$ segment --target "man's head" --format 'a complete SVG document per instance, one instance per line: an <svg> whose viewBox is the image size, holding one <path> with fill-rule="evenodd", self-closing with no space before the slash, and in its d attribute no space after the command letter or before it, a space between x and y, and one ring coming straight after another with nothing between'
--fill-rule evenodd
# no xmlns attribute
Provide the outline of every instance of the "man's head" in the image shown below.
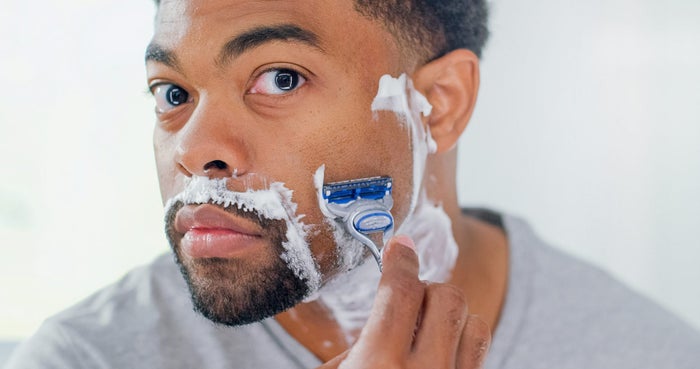
<svg viewBox="0 0 700 369"><path fill-rule="evenodd" d="M440 0L436 1L414 0L354 0L354 6L356 11L365 16L381 22L390 33L400 42L407 55L421 58L423 62L441 56L450 51L458 49L466 49L471 51L479 58L488 37L488 28L487 24L488 14L486 0ZM161 0L155 0L156 5L160 6Z"/></svg>
<svg viewBox="0 0 700 369"><path fill-rule="evenodd" d="M159 5L153 40L146 53L149 86L156 98L158 119L153 137L162 196L165 202L181 193L191 178L226 179L226 190L260 194L246 206L236 203L229 207L182 203L169 209L167 228L168 236L200 310L214 320L229 324L247 323L292 307L309 293L311 274L290 267L299 259L288 248L306 248L323 283L344 270L339 239L319 209L313 174L323 165L325 182L382 175L394 178L394 216L399 226L410 214L412 194L424 184L414 179L415 150L406 126L394 113L370 111L381 75L407 73L433 106L432 114L419 123L430 129L440 155L454 146L472 111L478 85L478 62L474 53L479 53L486 36L484 2L466 2L460 12L457 5L434 5L421 1L334 1L164 0ZM266 201L272 183L292 191L280 203L287 217L266 216L259 201ZM466 17L465 35L461 31L461 17ZM470 47L474 52L451 49Z"/></svg>

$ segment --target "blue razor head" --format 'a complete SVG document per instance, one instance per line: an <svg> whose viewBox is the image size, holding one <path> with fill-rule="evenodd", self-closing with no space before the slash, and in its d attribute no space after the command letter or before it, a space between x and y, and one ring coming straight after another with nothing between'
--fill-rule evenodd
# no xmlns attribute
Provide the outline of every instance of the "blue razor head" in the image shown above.
<svg viewBox="0 0 700 369"><path fill-rule="evenodd" d="M384 198L388 194L390 195L392 191L392 181L391 177L385 176L380 177L375 177L359 179L330 183L323 186L323 198L330 203L341 204L345 204L360 199L364 199L379 200Z"/></svg>

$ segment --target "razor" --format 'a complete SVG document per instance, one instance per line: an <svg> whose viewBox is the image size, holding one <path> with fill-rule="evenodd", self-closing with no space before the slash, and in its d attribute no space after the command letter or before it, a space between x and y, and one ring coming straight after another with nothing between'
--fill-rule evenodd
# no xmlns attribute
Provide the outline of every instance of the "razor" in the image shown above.
<svg viewBox="0 0 700 369"><path fill-rule="evenodd" d="M381 255L379 249L393 235L394 219L390 211L393 205L392 190L392 178L387 176L364 178L324 184L322 190L322 196L329 212L336 217L336 221L342 223L350 234L368 248L374 257L381 272L382 266ZM378 245L369 236L381 232L383 242Z"/></svg>

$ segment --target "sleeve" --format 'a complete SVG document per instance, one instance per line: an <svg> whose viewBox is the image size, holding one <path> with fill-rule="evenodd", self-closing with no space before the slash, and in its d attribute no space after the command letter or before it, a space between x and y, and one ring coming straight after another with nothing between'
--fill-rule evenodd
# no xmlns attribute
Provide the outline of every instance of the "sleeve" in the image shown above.
<svg viewBox="0 0 700 369"><path fill-rule="evenodd" d="M83 368L84 361L80 360L81 355L77 354L79 349L75 344L75 340L67 334L65 330L57 323L47 319L41 326L35 334L25 341L20 344L14 351L6 363L3 369L72 369Z"/></svg>

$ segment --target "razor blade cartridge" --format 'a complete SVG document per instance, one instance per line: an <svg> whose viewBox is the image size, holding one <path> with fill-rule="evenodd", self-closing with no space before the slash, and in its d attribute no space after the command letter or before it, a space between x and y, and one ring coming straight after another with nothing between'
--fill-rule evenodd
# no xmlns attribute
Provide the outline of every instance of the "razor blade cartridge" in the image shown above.
<svg viewBox="0 0 700 369"><path fill-rule="evenodd" d="M374 177L362 179L357 179L327 184L323 186L323 198L330 203L345 204L360 199L378 200L384 198L387 194L391 194L392 185L392 181L391 177L384 176L382 177Z"/></svg>

